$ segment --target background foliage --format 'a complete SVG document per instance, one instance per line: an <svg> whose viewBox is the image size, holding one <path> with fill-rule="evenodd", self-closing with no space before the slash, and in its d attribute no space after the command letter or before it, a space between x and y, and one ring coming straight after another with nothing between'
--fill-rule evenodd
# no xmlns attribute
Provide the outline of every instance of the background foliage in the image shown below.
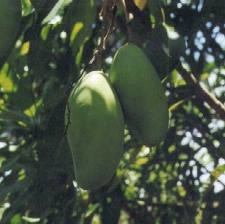
<svg viewBox="0 0 225 224"><path fill-rule="evenodd" d="M219 0L152 0L141 10L136 7L131 0L125 2L127 7L124 9L121 2L117 1L117 8L107 15L103 14L104 22L99 15L103 3L99 0L57 0L46 1L45 6L34 9L29 0L23 0L23 18L18 39L7 60L0 70L0 222L13 224L36 223L48 224L93 223L113 224L152 223L156 224L225 223L225 191L224 187L225 155L225 129L223 117L223 108L219 111L210 104L205 96L204 91L217 97L222 103L225 99L225 71L224 67L225 47L225 0ZM139 146L126 130L125 135L125 153L117 173L117 177L109 187L98 192L87 192L77 188L74 179L71 155L65 138L64 113L68 95L74 82L79 78L83 71L89 71L101 66L107 73L115 51L129 40L134 42L143 48L156 67L165 87L170 109L170 127L166 139L160 146L151 148ZM180 68L181 64L195 77L196 85L185 79ZM111 32L107 39L105 51L103 51L101 39L109 28ZM128 12L133 13L133 19L129 21L125 19ZM199 83L205 88L203 92L199 88ZM183 37L185 41L185 47L181 44Z"/></svg>

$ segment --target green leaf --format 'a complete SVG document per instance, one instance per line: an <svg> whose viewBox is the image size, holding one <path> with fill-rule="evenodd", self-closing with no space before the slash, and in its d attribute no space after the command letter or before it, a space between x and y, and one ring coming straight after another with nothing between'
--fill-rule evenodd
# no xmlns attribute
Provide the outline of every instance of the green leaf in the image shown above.
<svg viewBox="0 0 225 224"><path fill-rule="evenodd" d="M17 122L21 122L25 124L31 125L32 124L32 120L27 116L21 112L17 111L15 111L7 109L2 109L0 112L0 120L1 120L5 121L4 120Z"/></svg>
<svg viewBox="0 0 225 224"><path fill-rule="evenodd" d="M90 204L88 207L88 209L85 215L85 219L86 218L93 216L96 211L99 207L99 204Z"/></svg>
<svg viewBox="0 0 225 224"><path fill-rule="evenodd" d="M31 0L33 6L37 12L39 15L40 13L40 17L43 18L47 15L48 15L49 12L57 2L59 0Z"/></svg>
<svg viewBox="0 0 225 224"><path fill-rule="evenodd" d="M42 24L43 24L47 23L55 17L58 13L60 9L64 7L64 6L68 4L69 1L72 1L70 0L58 0L58 1L49 13L42 22Z"/></svg>
<svg viewBox="0 0 225 224"><path fill-rule="evenodd" d="M20 214L15 214L11 220L10 224L22 224L22 219Z"/></svg>
<svg viewBox="0 0 225 224"><path fill-rule="evenodd" d="M35 117L37 113L39 108L40 108L42 104L42 100L40 100L42 99L38 100L31 105L30 107L26 108L26 110L24 110L24 114L32 118L33 118Z"/></svg>
<svg viewBox="0 0 225 224"><path fill-rule="evenodd" d="M0 89L1 87L3 91L6 92L12 92L14 86L13 83L12 79L4 72L4 70L0 71Z"/></svg>
<svg viewBox="0 0 225 224"><path fill-rule="evenodd" d="M215 168L211 173L211 178L212 178L214 182L223 174L225 173L225 163L224 165L220 165Z"/></svg>
<svg viewBox="0 0 225 224"><path fill-rule="evenodd" d="M33 218L25 216L23 216L22 219L26 221L28 223L39 223L40 222L40 218Z"/></svg>
<svg viewBox="0 0 225 224"><path fill-rule="evenodd" d="M164 12L162 6L162 1L158 0L150 0L148 4L149 10L150 8L151 15L151 19L153 24L161 24L165 22L165 17Z"/></svg>
<svg viewBox="0 0 225 224"><path fill-rule="evenodd" d="M76 57L78 53L83 47L83 46L87 41L92 33L92 27L95 22L96 10L96 5L94 1L95 0L84 0L80 1L76 0L70 5L68 12L65 16L64 23L65 23L70 34L70 43L73 50L73 52L75 56ZM80 59L77 59L78 66L80 62ZM79 57L81 57L80 54Z"/></svg>
<svg viewBox="0 0 225 224"><path fill-rule="evenodd" d="M186 99L182 100L181 100L169 106L169 111L172 112L179 108L186 100Z"/></svg>

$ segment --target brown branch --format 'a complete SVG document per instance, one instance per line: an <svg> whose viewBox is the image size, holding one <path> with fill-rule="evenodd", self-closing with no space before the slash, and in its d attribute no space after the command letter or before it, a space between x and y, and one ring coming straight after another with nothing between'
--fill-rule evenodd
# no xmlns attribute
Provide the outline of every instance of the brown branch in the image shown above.
<svg viewBox="0 0 225 224"><path fill-rule="evenodd" d="M100 42L95 51L93 57L90 62L91 66L95 66L99 69L100 68L102 68L102 58L103 52L106 48L107 41L111 33L113 32L114 24L116 9L116 4L117 0L103 0L102 7L102 8L99 14L99 18L102 22L102 30Z"/></svg>
<svg viewBox="0 0 225 224"><path fill-rule="evenodd" d="M193 87L193 89L195 92L196 96L205 101L208 105L214 109L217 114L223 119L225 120L225 105L215 97L215 96L208 92L208 90L201 85L195 77L194 75L189 72L182 66L181 62L179 62L176 68L177 70L185 81L186 81L186 83Z"/></svg>

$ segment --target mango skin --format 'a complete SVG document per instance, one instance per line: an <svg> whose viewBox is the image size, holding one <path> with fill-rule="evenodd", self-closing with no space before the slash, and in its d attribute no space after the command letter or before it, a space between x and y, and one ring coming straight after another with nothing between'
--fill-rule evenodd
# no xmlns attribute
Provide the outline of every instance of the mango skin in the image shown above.
<svg viewBox="0 0 225 224"><path fill-rule="evenodd" d="M113 176L123 153L123 145L124 121L122 111L118 100L107 79L104 74L98 71L93 71L80 80L71 93L69 97L68 104L65 116L66 121L69 117L69 123L67 133L67 137L72 154L75 172L75 177L78 184L81 188L88 190L96 190L109 182Z"/></svg>
<svg viewBox="0 0 225 224"><path fill-rule="evenodd" d="M145 144L149 146L153 146L157 145L165 138L168 128L168 109L167 100L165 96L164 91L159 78L153 66L141 49L132 43L128 43L120 48L115 55L110 72L110 79L118 95L125 117L125 119L132 132Z"/></svg>
<svg viewBox="0 0 225 224"><path fill-rule="evenodd" d="M10 52L11 48L13 48L20 26L20 22L22 17L22 10L21 1L19 0L0 0L0 67L4 62L4 61Z"/></svg>

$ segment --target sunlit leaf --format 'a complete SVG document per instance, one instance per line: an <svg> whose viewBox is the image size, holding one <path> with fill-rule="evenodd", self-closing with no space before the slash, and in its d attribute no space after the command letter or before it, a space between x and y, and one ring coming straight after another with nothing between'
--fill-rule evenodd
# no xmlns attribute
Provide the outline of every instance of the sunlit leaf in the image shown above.
<svg viewBox="0 0 225 224"><path fill-rule="evenodd" d="M138 158L135 163L138 165L141 165L139 166L146 164L148 162L148 158L146 157L142 157L144 158Z"/></svg>
<svg viewBox="0 0 225 224"><path fill-rule="evenodd" d="M24 216L21 218L26 221L28 223L39 223L40 222L40 218L35 218Z"/></svg>
<svg viewBox="0 0 225 224"><path fill-rule="evenodd" d="M172 112L174 111L182 105L186 100L181 100L175 103L169 107L169 111Z"/></svg>
<svg viewBox="0 0 225 224"><path fill-rule="evenodd" d="M21 214L16 214L16 216L15 214L11 220L10 224L22 224L22 219L20 215Z"/></svg>
<svg viewBox="0 0 225 224"><path fill-rule="evenodd" d="M12 92L13 90L13 86L14 88L13 82L10 77L6 74L5 75L4 71L0 71L0 89L1 87L3 91L6 92Z"/></svg>
<svg viewBox="0 0 225 224"><path fill-rule="evenodd" d="M37 111L42 103L42 100L41 99L39 100L32 105L24 111L24 114L30 117L34 117L35 116Z"/></svg>
<svg viewBox="0 0 225 224"><path fill-rule="evenodd" d="M25 42L22 46L20 52L20 53L22 56L26 55L29 51L30 43L29 42Z"/></svg>
<svg viewBox="0 0 225 224"><path fill-rule="evenodd" d="M148 0L134 0L135 5L141 10L143 10L147 4Z"/></svg>
<svg viewBox="0 0 225 224"><path fill-rule="evenodd" d="M225 173L225 165L221 165L217 166L211 173L211 176L214 180L215 181L223 174Z"/></svg>

